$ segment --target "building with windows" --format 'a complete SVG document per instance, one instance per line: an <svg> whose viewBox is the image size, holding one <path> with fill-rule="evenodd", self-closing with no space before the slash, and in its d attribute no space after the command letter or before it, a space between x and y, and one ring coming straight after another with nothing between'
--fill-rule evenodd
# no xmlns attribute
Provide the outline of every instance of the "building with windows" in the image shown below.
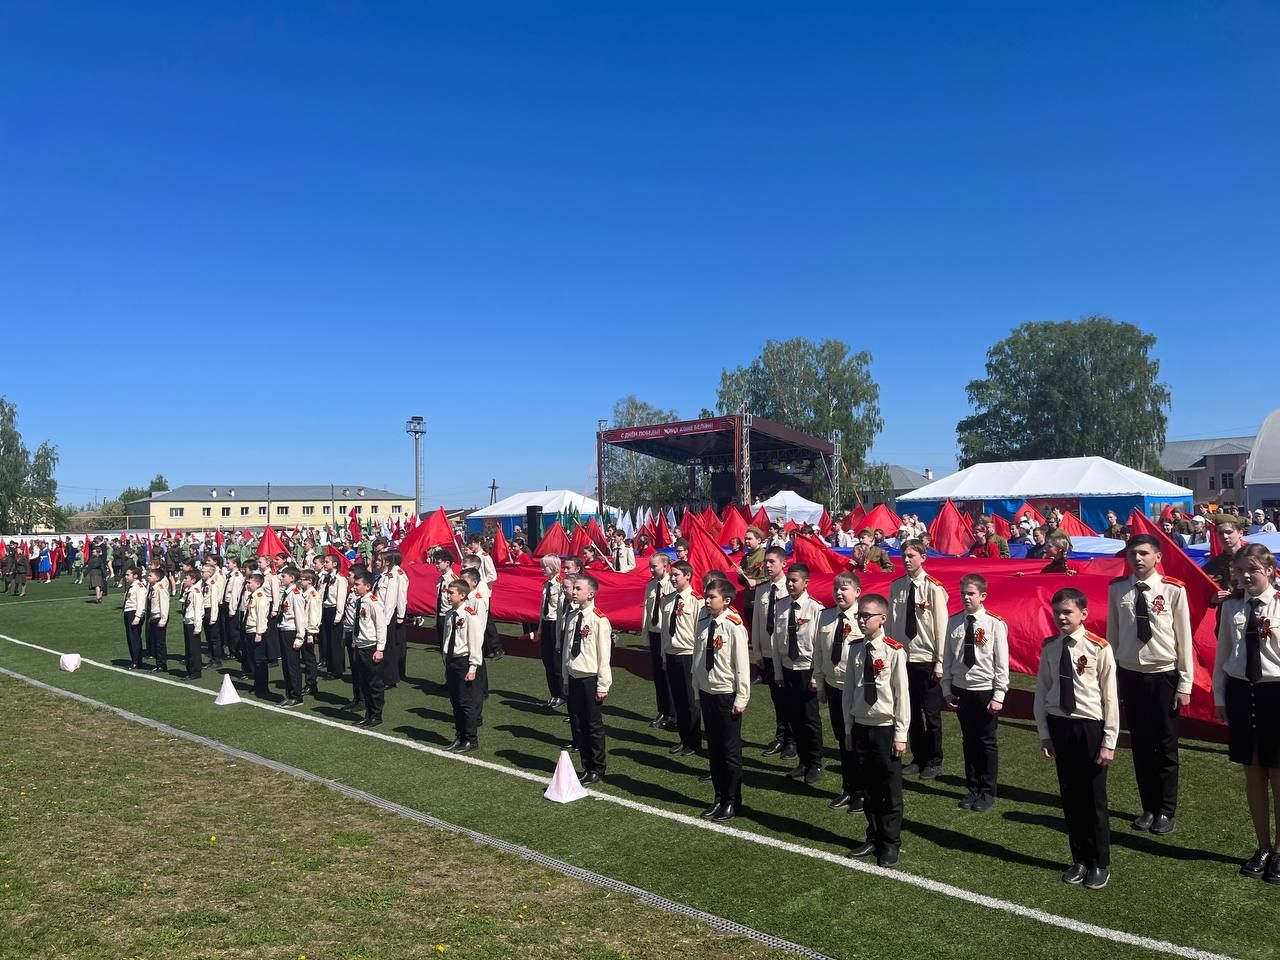
<svg viewBox="0 0 1280 960"><path fill-rule="evenodd" d="M1160 457L1161 463L1169 479L1175 484L1192 489L1194 503L1216 503L1226 507L1244 505L1244 473L1255 441L1252 436L1170 441L1165 444Z"/></svg>
<svg viewBox="0 0 1280 960"><path fill-rule="evenodd" d="M345 527L352 507L362 524L370 520L376 523L408 520L414 509L414 497L377 488L354 485L269 485L238 484L225 486L185 485L131 502L127 505L130 530L259 529L269 525L279 528L321 527L332 522Z"/></svg>

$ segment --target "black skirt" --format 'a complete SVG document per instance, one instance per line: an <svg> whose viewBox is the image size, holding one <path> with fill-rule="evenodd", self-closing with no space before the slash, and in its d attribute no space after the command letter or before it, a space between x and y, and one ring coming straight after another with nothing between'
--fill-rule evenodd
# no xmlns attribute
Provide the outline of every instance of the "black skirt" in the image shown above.
<svg viewBox="0 0 1280 960"><path fill-rule="evenodd" d="M1262 682L1255 684L1228 676L1226 690L1226 710L1229 727L1229 757L1231 761L1246 765L1252 764L1256 755L1261 766L1271 769L1280 769L1280 682Z"/></svg>

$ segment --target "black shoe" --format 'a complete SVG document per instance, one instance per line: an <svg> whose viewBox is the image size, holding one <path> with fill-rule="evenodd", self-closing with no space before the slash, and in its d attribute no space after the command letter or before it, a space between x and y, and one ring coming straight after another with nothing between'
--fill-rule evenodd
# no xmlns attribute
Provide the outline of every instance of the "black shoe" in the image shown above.
<svg viewBox="0 0 1280 960"><path fill-rule="evenodd" d="M985 812L993 808L996 802L996 798L992 794L986 793L981 793L973 803L971 807L973 812Z"/></svg>
<svg viewBox="0 0 1280 960"><path fill-rule="evenodd" d="M478 742L474 741L466 741L456 752L460 754L475 752L478 748Z"/></svg>
<svg viewBox="0 0 1280 960"><path fill-rule="evenodd" d="M381 717L377 717L368 721L365 725L366 727L371 729L382 725L383 721Z"/></svg>
<svg viewBox="0 0 1280 960"><path fill-rule="evenodd" d="M851 799L849 793L842 793L829 802L829 807L835 809L842 809L848 806Z"/></svg>
<svg viewBox="0 0 1280 960"><path fill-rule="evenodd" d="M684 749L684 745L678 742L669 748L668 752L673 755L681 753Z"/></svg>
<svg viewBox="0 0 1280 960"><path fill-rule="evenodd" d="M128 670L134 670L143 669L143 664L130 663L127 667Z"/></svg>
<svg viewBox="0 0 1280 960"><path fill-rule="evenodd" d="M1261 878L1264 874L1272 859L1271 851L1266 848L1258 848L1255 852L1241 867L1239 872L1243 876L1249 878Z"/></svg>
<svg viewBox="0 0 1280 960"><path fill-rule="evenodd" d="M1167 835L1176 832L1176 823L1173 817L1163 814L1158 814L1155 819L1151 827L1150 832L1154 835Z"/></svg>
<svg viewBox="0 0 1280 960"><path fill-rule="evenodd" d="M456 739L445 748L446 752L457 752L463 745L463 741Z"/></svg>
<svg viewBox="0 0 1280 960"><path fill-rule="evenodd" d="M786 773L786 778L799 780L805 777L807 769L802 763Z"/></svg>
<svg viewBox="0 0 1280 960"><path fill-rule="evenodd" d="M957 806L962 809L971 809L973 805L978 798L978 794L971 790L967 795L958 802Z"/></svg>
<svg viewBox="0 0 1280 960"><path fill-rule="evenodd" d="M1136 831L1149 831L1155 821L1155 817L1154 813L1148 812L1144 812L1139 817L1132 821L1131 828Z"/></svg>
<svg viewBox="0 0 1280 960"><path fill-rule="evenodd" d="M904 766L902 769L902 776L910 776L917 775L920 771L919 765L913 762Z"/></svg>
<svg viewBox="0 0 1280 960"><path fill-rule="evenodd" d="M698 777L698 782L703 783L713 781L712 773L708 772L703 774Z"/></svg>
<svg viewBox="0 0 1280 960"><path fill-rule="evenodd" d="M1273 853L1268 862L1264 872L1262 878L1266 883L1274 885L1280 885L1280 857Z"/></svg>
<svg viewBox="0 0 1280 960"><path fill-rule="evenodd" d="M580 778L581 785L588 786L601 782L603 780L603 776L599 773L595 771L591 771L583 774Z"/></svg>
<svg viewBox="0 0 1280 960"><path fill-rule="evenodd" d="M1084 864L1076 862L1072 864L1062 875L1063 882L1070 884L1081 884L1085 879L1088 871Z"/></svg>
<svg viewBox="0 0 1280 960"><path fill-rule="evenodd" d="M1084 882L1084 888L1092 890L1100 890L1107 886L1109 881L1110 873L1109 867L1095 867L1090 867Z"/></svg>
<svg viewBox="0 0 1280 960"><path fill-rule="evenodd" d="M551 704L552 708L558 708L566 704L566 700L562 697L554 698Z"/></svg>
<svg viewBox="0 0 1280 960"><path fill-rule="evenodd" d="M301 700L290 697L282 701L278 706L285 708L291 708L299 705L303 702Z"/></svg>
<svg viewBox="0 0 1280 960"><path fill-rule="evenodd" d="M798 757L798 750L796 744L792 743L788 743L784 748L781 754L781 759L786 760L796 760Z"/></svg>
<svg viewBox="0 0 1280 960"><path fill-rule="evenodd" d="M891 869L897 867L900 859L900 852L898 846L888 846L877 855L877 865L882 868L887 869Z"/></svg>
<svg viewBox="0 0 1280 960"><path fill-rule="evenodd" d="M867 841L847 851L846 857L854 859L861 859L870 856L876 852L875 844L869 841Z"/></svg>
<svg viewBox="0 0 1280 960"><path fill-rule="evenodd" d="M659 729L671 732L678 732L679 728L678 723L674 717L666 717L659 726Z"/></svg>
<svg viewBox="0 0 1280 960"><path fill-rule="evenodd" d="M649 721L648 726L652 728L658 728L665 722L665 715L660 715Z"/></svg>
<svg viewBox="0 0 1280 960"><path fill-rule="evenodd" d="M920 779L928 781L937 779L942 774L942 769L940 765L927 765L919 774Z"/></svg>
<svg viewBox="0 0 1280 960"><path fill-rule="evenodd" d="M696 756L698 752L696 748L688 746L684 746L680 751L680 755L684 757Z"/></svg>
<svg viewBox="0 0 1280 960"><path fill-rule="evenodd" d="M823 768L818 765L814 765L805 769L804 782L808 785L815 785L823 777Z"/></svg>
<svg viewBox="0 0 1280 960"><path fill-rule="evenodd" d="M182 679L187 680L193 680L200 679L202 675L201 673L187 673L182 675Z"/></svg>
<svg viewBox="0 0 1280 960"><path fill-rule="evenodd" d="M707 819L711 819L716 812L718 812L722 805L721 801L716 800L698 815L702 818Z"/></svg>
<svg viewBox="0 0 1280 960"><path fill-rule="evenodd" d="M578 752L578 749L574 743L567 743L561 748L568 752L573 753Z"/></svg>
<svg viewBox="0 0 1280 960"><path fill-rule="evenodd" d="M549 698L543 703L542 707L550 709L556 707L556 702L555 698Z"/></svg>
<svg viewBox="0 0 1280 960"><path fill-rule="evenodd" d="M314 697L318 695L318 687L315 685L311 685L304 690L305 695Z"/></svg>
<svg viewBox="0 0 1280 960"><path fill-rule="evenodd" d="M150 668L151 672L155 672L159 673L162 672L167 672L167 666L157 665L157 666Z"/></svg>
<svg viewBox="0 0 1280 960"><path fill-rule="evenodd" d="M768 744L761 755L765 757L770 757L778 755L782 753L784 746L781 740L775 739Z"/></svg>
<svg viewBox="0 0 1280 960"><path fill-rule="evenodd" d="M737 815L733 804L725 801L709 819L716 822L721 822L733 819Z"/></svg>
<svg viewBox="0 0 1280 960"><path fill-rule="evenodd" d="M362 728L368 726L368 718L362 718L355 721L350 725Z"/></svg>
<svg viewBox="0 0 1280 960"><path fill-rule="evenodd" d="M562 722L567 723L571 722L570 717L567 715L562 718Z"/></svg>
<svg viewBox="0 0 1280 960"><path fill-rule="evenodd" d="M846 812L851 814L864 812L865 806L865 799L860 796L852 796L849 801L846 807Z"/></svg>

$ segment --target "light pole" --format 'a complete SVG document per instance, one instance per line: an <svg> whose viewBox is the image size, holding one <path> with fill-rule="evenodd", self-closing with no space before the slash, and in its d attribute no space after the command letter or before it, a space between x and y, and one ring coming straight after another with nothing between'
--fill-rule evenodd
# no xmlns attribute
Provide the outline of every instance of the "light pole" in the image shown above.
<svg viewBox="0 0 1280 960"><path fill-rule="evenodd" d="M422 480L421 475L421 438L426 432L424 418L420 416L413 416L406 422L406 432L412 435L414 440L415 488L415 522L421 514Z"/></svg>

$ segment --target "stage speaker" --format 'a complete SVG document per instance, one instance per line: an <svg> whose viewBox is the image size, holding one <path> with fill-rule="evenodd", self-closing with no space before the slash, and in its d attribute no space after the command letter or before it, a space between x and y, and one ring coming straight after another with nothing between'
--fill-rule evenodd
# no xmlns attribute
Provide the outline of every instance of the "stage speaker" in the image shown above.
<svg viewBox="0 0 1280 960"><path fill-rule="evenodd" d="M536 505L527 507L525 528L528 552L532 554L537 548L543 535L542 521L543 511L541 507Z"/></svg>

